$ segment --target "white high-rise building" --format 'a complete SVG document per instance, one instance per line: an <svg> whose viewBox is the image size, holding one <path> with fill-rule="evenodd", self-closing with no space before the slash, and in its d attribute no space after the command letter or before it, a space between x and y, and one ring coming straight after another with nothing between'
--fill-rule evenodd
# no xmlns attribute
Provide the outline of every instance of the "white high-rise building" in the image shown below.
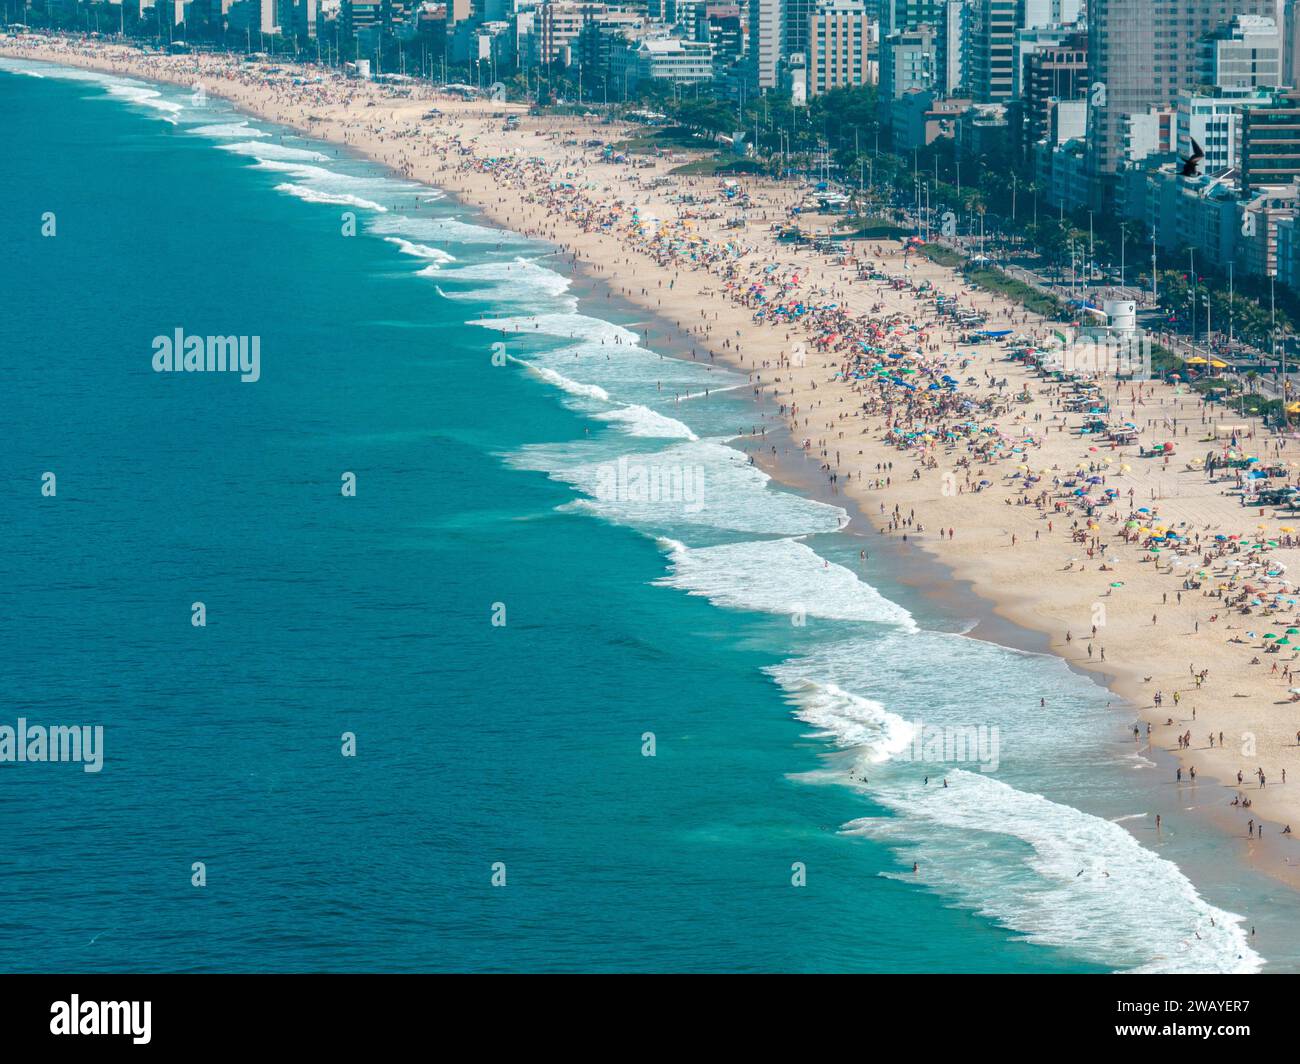
<svg viewBox="0 0 1300 1064"><path fill-rule="evenodd" d="M753 74L753 85L760 91L777 88L779 77L779 61L785 53L784 14L783 0L749 0L749 44Z"/></svg>

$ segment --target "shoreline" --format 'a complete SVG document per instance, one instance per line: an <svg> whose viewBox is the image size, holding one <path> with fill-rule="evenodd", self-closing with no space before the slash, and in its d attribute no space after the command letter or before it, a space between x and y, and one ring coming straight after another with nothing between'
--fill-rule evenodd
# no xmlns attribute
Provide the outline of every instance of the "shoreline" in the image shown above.
<svg viewBox="0 0 1300 1064"><path fill-rule="evenodd" d="M977 604L977 624L966 635L1036 653L1051 653L1117 695L1136 718L1154 725L1148 752L1164 769L1166 762L1187 765L1195 760L1193 753L1171 751L1156 739L1161 718L1171 715L1147 704L1139 665L1116 660L1090 664L1069 655L1054 631L1025 601L1027 595L1011 592L1005 583L1001 595L993 593L999 578L980 571L981 563L936 549L934 541L913 535L905 545L894 535L876 535L880 528L870 515L870 504L885 496L870 489L852 494L834 489L814 474L808 462L809 450L800 446L788 423L779 418L768 420L781 394L779 390L769 394L767 384L760 384L752 398L760 420L781 444L775 460L764 450L754 454L755 462L781 484L794 487L812 498L846 508L858 521L848 526L867 543L873 538L887 541L870 546L871 555L898 561L896 579L932 599L955 607L968 601ZM679 358L689 344L715 345L716 340L698 338L666 315L654 289L640 295L616 288L615 276L605 271L616 263L583 258L575 233L545 234L545 221L540 232L523 230L508 206L490 202L495 186L487 181L475 196L468 181L428 181L496 226L555 244L557 255L577 255L573 286L588 285L593 293L603 290L655 320L655 337L669 335L666 346L661 338L652 342ZM347 138L332 137L316 123L298 124L270 103L259 109L253 95L224 93L220 85L204 86L210 94L228 100L235 108L320 141L327 141L348 152L414 180L427 180L418 173L395 164L391 155ZM1276 829L1266 839L1252 840L1240 856L1254 867L1294 888L1300 887L1300 868L1283 861L1286 843L1274 839ZM192 79L86 61L78 64L74 55L44 57L48 62L84 66L117 75L192 87ZM1273 828L1290 821L1291 809L1300 806L1281 799L1269 802L1273 795L1259 794L1257 822L1272 821ZM747 364L728 349L714 349L717 360L733 370L753 376L760 359ZM1231 818L1224 809L1206 817L1230 838L1245 839L1230 832ZM645 262L646 276L663 282L673 271ZM696 288L713 288L716 282L708 272L692 275ZM867 455L874 460L877 455L888 455L888 461L900 460L899 452L880 446ZM1247 790L1256 798L1254 785L1239 788L1220 779L1225 799L1231 790ZM926 579L921 569L933 570L936 561L947 577ZM752 438L734 441L736 446L750 454ZM1212 770L1203 773L1205 786L1217 787ZM814 391L821 378L807 374ZM0 43L0 54L13 54L4 43ZM753 351L748 333L743 337L748 351ZM517 104L492 106L517 111ZM922 546L921 554L907 550L908 546ZM811 394L805 389L798 394L803 400ZM860 440L863 449L875 441ZM142 64L145 57L132 56ZM19 53L15 58L33 58Z"/></svg>

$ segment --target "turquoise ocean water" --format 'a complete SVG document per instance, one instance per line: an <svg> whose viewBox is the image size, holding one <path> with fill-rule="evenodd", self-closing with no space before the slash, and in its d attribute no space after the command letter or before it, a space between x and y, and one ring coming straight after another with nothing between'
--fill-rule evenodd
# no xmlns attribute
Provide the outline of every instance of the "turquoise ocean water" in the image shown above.
<svg viewBox="0 0 1300 1064"><path fill-rule="evenodd" d="M0 970L341 970L1248 971L1296 966L1287 890L1237 870L1237 849L1186 810L1221 796L1178 791L1127 734L1133 718L1057 660L965 638L970 621L901 589L875 560L862 569L842 511L772 485L727 440L755 414L741 377L654 351L629 315L575 294L551 249L492 227L433 190L178 89L0 59L4 342L0 682L8 697L0 723L103 724L105 764L97 774L69 764L0 764ZM261 376L154 373L152 342L176 331L260 338ZM914 760L917 723L996 728L998 765ZM44 472L57 474L57 496L41 496ZM656 499L641 494L648 477L668 485ZM191 625L192 603L205 604L207 627ZM356 734L356 757L341 756L343 733Z"/></svg>

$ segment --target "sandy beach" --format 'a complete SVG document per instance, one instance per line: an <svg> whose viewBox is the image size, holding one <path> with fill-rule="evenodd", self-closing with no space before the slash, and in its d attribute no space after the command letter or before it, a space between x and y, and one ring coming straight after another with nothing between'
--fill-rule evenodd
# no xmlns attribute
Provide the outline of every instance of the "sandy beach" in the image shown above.
<svg viewBox="0 0 1300 1064"><path fill-rule="evenodd" d="M602 147L644 133L645 128L589 118L531 117L522 105L457 99L424 86L399 88L346 80L322 70L320 81L301 84L230 57L145 55L116 45L27 37L0 40L0 55L44 60L199 88L263 118L343 146L458 197L508 229L554 242L562 255L554 268L583 272L690 338L691 355L744 370L770 419L754 426L745 447L773 476L815 484L821 496L846 499L873 524L863 545L865 578L880 561L871 545L886 538L933 566L933 582L966 584L1004 619L1045 635L1051 650L1115 691L1117 713L1138 715L1132 742L1176 756L1181 806L1206 811L1241 840L1233 860L1252 860L1272 875L1300 884L1300 854L1282 828L1300 824L1300 729L1300 664L1287 629L1300 628L1300 519L1241 502L1250 467L1280 467L1270 483L1295 482L1300 444L1208 404L1185 387L1098 379L1093 395L1010 357L1008 343L965 343L951 306L985 315L981 329L1012 331L1030 345L1049 336L1054 325L991 294L970 289L960 275L894 240L851 241L833 254L798 249L777 239L804 190L764 179L672 175L689 156L621 155ZM1133 424L1136 437L1122 442L1082 430L1098 395L1109 401L1108 424ZM1069 706L1042 705L1043 728ZM832 220L799 216L804 228L829 229ZM1173 453L1145 458L1142 452L1169 443ZM1128 826L1155 841L1153 823ZM1039 701L1032 690L1007 695Z"/></svg>

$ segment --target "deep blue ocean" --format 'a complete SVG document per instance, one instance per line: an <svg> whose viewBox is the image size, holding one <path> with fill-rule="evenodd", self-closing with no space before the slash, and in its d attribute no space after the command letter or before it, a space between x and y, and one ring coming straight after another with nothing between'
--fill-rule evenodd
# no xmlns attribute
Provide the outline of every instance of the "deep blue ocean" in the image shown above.
<svg viewBox="0 0 1300 1064"><path fill-rule="evenodd" d="M1235 848L1194 816L1131 736L1132 716L1057 660L966 638L970 621L901 588L875 559L863 567L840 510L773 485L728 441L758 416L741 377L653 350L632 315L574 290L553 249L494 228L437 192L175 88L0 59L3 359L0 483L0 724L103 725L103 765L0 763L0 971L359 971L1228 971L1296 967L1287 890L1237 870ZM176 333L257 338L261 375L154 372L154 342ZM920 724L995 728L998 764L912 757ZM1062 708L1045 726L1037 699Z"/></svg>

